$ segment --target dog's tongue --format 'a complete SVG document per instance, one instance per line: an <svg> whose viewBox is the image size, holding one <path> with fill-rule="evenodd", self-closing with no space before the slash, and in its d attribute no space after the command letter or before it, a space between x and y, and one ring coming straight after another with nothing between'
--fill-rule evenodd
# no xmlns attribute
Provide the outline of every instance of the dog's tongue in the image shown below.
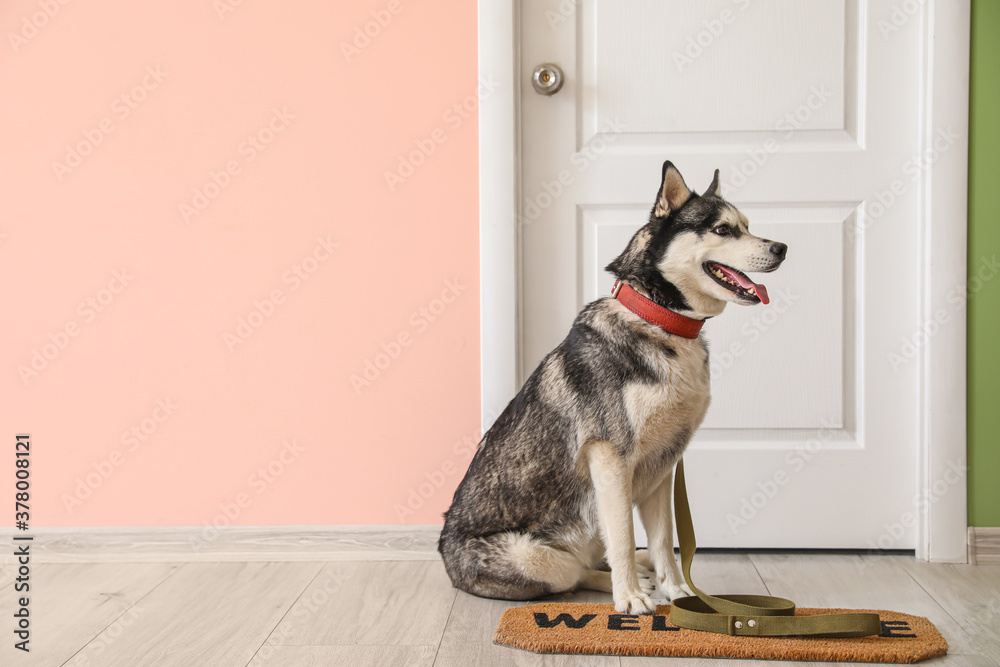
<svg viewBox="0 0 1000 667"><path fill-rule="evenodd" d="M754 284L757 295L760 299L762 304L766 305L769 304L769 299L766 288L763 284L758 284Z"/></svg>
<svg viewBox="0 0 1000 667"><path fill-rule="evenodd" d="M720 267L731 279L736 281L742 287L748 290L753 287L762 304L766 305L770 302L765 285L755 283L746 276L740 273L733 271L727 271L725 267Z"/></svg>

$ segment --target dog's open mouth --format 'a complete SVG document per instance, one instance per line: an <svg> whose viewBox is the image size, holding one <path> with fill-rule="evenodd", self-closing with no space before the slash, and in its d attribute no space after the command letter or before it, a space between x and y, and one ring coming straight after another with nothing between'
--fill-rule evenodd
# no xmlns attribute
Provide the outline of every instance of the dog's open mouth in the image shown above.
<svg viewBox="0 0 1000 667"><path fill-rule="evenodd" d="M713 278L720 285L749 302L768 304L769 300L765 286L761 284L756 284L740 271L716 262L704 262L703 267L707 274Z"/></svg>

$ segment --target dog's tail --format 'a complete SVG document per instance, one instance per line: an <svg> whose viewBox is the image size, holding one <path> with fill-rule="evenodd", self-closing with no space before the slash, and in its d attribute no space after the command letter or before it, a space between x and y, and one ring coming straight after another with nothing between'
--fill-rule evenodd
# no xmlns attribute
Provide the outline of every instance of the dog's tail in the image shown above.
<svg viewBox="0 0 1000 667"><path fill-rule="evenodd" d="M450 528L447 519L439 544L446 571L456 588L481 597L512 600L528 600L573 588L578 582L582 573L581 565L571 554L542 544L526 533L506 531L484 536L469 536ZM548 563L543 572L539 570L538 563Z"/></svg>
<svg viewBox="0 0 1000 667"><path fill-rule="evenodd" d="M479 555L473 544L474 540L456 530L455 523L446 512L444 525L442 529L438 545L438 550L441 555L446 571L454 586L459 589L468 591L476 580L479 570Z"/></svg>

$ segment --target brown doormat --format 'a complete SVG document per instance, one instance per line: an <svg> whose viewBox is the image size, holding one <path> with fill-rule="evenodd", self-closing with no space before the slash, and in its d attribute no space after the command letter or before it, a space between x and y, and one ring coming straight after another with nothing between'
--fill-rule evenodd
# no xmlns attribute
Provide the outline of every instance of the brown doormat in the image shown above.
<svg viewBox="0 0 1000 667"><path fill-rule="evenodd" d="M947 653L947 642L927 618L877 609L883 629L881 635L855 638L739 637L678 628L669 622L670 605L659 606L655 615L618 615L611 604L541 603L507 609L500 621L494 639L494 643L541 653L666 656L834 661L911 663ZM818 609L798 608L795 615L811 615L862 610Z"/></svg>

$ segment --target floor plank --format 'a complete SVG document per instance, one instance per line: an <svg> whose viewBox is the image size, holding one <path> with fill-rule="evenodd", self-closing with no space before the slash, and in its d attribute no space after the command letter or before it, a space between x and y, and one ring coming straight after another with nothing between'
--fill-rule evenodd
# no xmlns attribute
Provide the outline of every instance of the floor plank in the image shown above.
<svg viewBox="0 0 1000 667"><path fill-rule="evenodd" d="M434 662L436 646L384 646L362 645L360 646L270 646L259 652L247 667L329 667L333 665L349 665L353 667L383 667L396 665L410 667L431 667Z"/></svg>
<svg viewBox="0 0 1000 667"><path fill-rule="evenodd" d="M618 658L606 656L586 656L542 655L493 644L493 637L501 616L506 609L527 604L523 602L480 598L463 592L458 592L443 636L435 665L447 667L488 667L503 665L537 666L542 665L592 665L602 667L618 667ZM610 602L610 594L593 591L580 591L574 594L560 595L537 601L597 602L601 603Z"/></svg>
<svg viewBox="0 0 1000 667"><path fill-rule="evenodd" d="M913 580L894 557L829 554L753 554L752 559L773 595L787 598L804 607L825 607L887 609L926 617L933 622L949 644L949 654L982 655L983 651L972 640L969 635L939 603Z"/></svg>
<svg viewBox="0 0 1000 667"><path fill-rule="evenodd" d="M17 566L12 564L0 564L0 590L2 590L13 584L16 577L17 570Z"/></svg>
<svg viewBox="0 0 1000 667"><path fill-rule="evenodd" d="M997 663L986 656L982 655L949 655L930 660L925 663L928 667L996 667Z"/></svg>
<svg viewBox="0 0 1000 667"><path fill-rule="evenodd" d="M478 597L459 591L447 622L441 643L442 647L458 644L491 644L497 627L501 617L506 609L524 605L525 602L488 599Z"/></svg>
<svg viewBox="0 0 1000 667"><path fill-rule="evenodd" d="M129 611L135 603L169 577L179 566L164 564L109 564L101 565L51 564L33 567L30 576L28 596L31 627L30 650L28 654L13 648L13 637L7 633L0 649L0 663L7 665L56 666L63 664L84 645L110 627L121 633L130 623ZM13 613L15 590L7 588L11 607L5 607Z"/></svg>
<svg viewBox="0 0 1000 667"><path fill-rule="evenodd" d="M994 661L1000 664L1000 565L961 565L923 562L899 557L895 560L923 589L927 591L970 636L975 644Z"/></svg>
<svg viewBox="0 0 1000 667"><path fill-rule="evenodd" d="M716 660L534 654L492 644L493 633L504 610L525 603L482 599L453 589L439 561L345 562L48 564L32 568L32 653L26 656L5 642L0 649L0 665L67 665L73 667L151 664L159 666L203 664L240 667L401 664L418 666L581 665L636 667L670 662L674 667L717 665ZM786 596L803 606L833 606L894 609L929 617L951 643L950 655L926 663L932 667L997 667L1000 662L1000 566L959 566L922 563L906 557L825 555L698 553L693 572L696 583L710 593L753 593ZM584 591L548 598L570 602L610 602L610 594ZM0 565L0 588L12 596L14 570ZM729 660L729 667L765 667L774 663Z"/></svg>
<svg viewBox="0 0 1000 667"><path fill-rule="evenodd" d="M768 590L749 555L744 553L711 553L699 553L694 556L691 571L692 580L702 590L711 594L737 594L768 595Z"/></svg>
<svg viewBox="0 0 1000 667"><path fill-rule="evenodd" d="M369 563L347 562L327 563L320 574L274 631L266 643L282 645L377 645L438 646L456 594L440 561L395 561Z"/></svg>
<svg viewBox="0 0 1000 667"><path fill-rule="evenodd" d="M67 667L155 665L161 667L208 665L215 667L244 667L278 622L321 568L322 563L190 563L185 565L133 607L130 626L114 637L108 628L66 663Z"/></svg>

